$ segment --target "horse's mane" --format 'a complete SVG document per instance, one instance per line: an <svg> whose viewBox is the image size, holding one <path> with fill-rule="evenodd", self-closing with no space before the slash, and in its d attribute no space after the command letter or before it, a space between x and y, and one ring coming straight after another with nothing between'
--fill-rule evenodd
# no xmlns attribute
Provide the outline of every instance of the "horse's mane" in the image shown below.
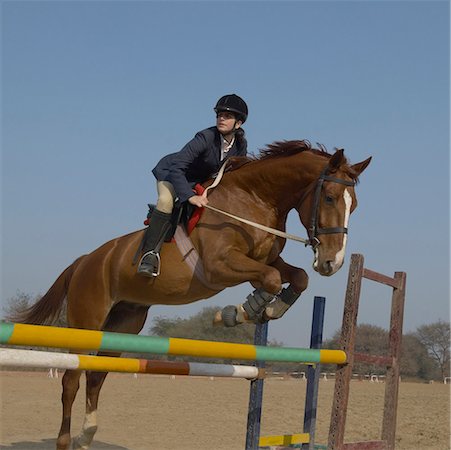
<svg viewBox="0 0 451 450"><path fill-rule="evenodd" d="M321 144L317 144L319 148L314 148L308 140L286 140L284 141L278 141L267 145L264 149L259 149L259 153L256 155L250 155L243 157L231 157L228 164L227 171L232 171L250 163L275 158L281 158L286 157L303 152L307 152L316 155L330 159L333 155L328 152L325 146ZM349 165L346 171L350 177L357 182L359 178Z"/></svg>
<svg viewBox="0 0 451 450"><path fill-rule="evenodd" d="M332 155L328 153L325 147L320 144L318 149L312 147L311 143L306 140L296 140L288 141L280 141L269 144L264 149L259 149L258 155L252 154L242 157L229 157L227 171L235 170L247 164L252 162L274 158L285 157L302 152L307 151L311 153L316 154L330 158Z"/></svg>
<svg viewBox="0 0 451 450"><path fill-rule="evenodd" d="M284 156L291 156L291 155L306 151L315 154L329 158L332 156L327 150L325 146L319 143L319 148L314 148L308 140L294 140L288 141L283 141L275 142L266 146L266 148L260 149L259 154L260 155L256 158L261 160L270 158Z"/></svg>

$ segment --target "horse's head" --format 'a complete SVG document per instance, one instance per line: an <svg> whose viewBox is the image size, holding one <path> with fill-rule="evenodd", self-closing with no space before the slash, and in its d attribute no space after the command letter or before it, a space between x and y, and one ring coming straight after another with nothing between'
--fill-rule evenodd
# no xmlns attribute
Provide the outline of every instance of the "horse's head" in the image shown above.
<svg viewBox="0 0 451 450"><path fill-rule="evenodd" d="M308 230L310 243L314 252L315 257L313 265L314 270L325 276L333 275L340 269L344 261L349 217L357 205L357 201L354 188L359 176L370 163L371 157L359 163L352 165L348 164L342 150L337 150L334 155L330 157L328 163L323 169L319 177L312 184L307 194L302 197L298 210L301 220Z"/></svg>

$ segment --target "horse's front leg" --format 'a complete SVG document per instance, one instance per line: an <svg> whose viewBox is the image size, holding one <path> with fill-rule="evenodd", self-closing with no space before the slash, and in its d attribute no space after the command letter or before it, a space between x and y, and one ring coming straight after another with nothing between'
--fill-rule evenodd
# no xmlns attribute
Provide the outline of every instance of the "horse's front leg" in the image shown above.
<svg viewBox="0 0 451 450"><path fill-rule="evenodd" d="M230 285L236 285L248 281L257 289L248 296L245 303L236 306L230 305L218 312L213 323L224 325L229 327L248 322L256 323L262 320L262 315L266 307L276 296L282 290L282 279L280 271L275 267L256 261L237 251L210 262L206 261L205 268L205 273L210 282L217 284Z"/></svg>
<svg viewBox="0 0 451 450"><path fill-rule="evenodd" d="M282 279L282 283L290 283L288 287L284 288L276 297L265 309L263 317L268 320L278 319L284 315L286 311L290 308L308 286L308 275L303 269L293 266L287 263L279 256L274 263L270 264L280 272Z"/></svg>
<svg viewBox="0 0 451 450"><path fill-rule="evenodd" d="M219 283L224 281L233 283L249 281L257 289L247 297L246 303L227 306L217 313L214 320L215 324L229 327L248 322L255 323L280 318L297 299L306 288L308 283L308 277L304 270L287 264L282 258L278 257L274 263L268 265L255 261L241 253L237 252L225 259L219 264L208 265L211 269L208 274L211 281ZM282 283L289 282L290 286L282 290Z"/></svg>

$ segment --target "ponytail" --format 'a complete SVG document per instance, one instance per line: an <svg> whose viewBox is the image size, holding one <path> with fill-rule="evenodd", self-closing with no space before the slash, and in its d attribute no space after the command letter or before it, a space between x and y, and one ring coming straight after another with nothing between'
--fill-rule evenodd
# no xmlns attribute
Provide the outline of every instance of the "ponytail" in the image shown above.
<svg viewBox="0 0 451 450"><path fill-rule="evenodd" d="M235 138L239 149L242 150L247 148L247 141L245 137L245 133L244 129L240 127L239 129L235 131Z"/></svg>

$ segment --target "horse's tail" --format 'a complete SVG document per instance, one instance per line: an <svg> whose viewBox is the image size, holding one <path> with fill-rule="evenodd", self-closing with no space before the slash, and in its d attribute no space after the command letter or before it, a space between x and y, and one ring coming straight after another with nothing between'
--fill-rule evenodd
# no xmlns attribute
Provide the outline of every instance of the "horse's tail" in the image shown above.
<svg viewBox="0 0 451 450"><path fill-rule="evenodd" d="M59 317L64 305L69 285L74 272L83 256L81 256L62 272L54 283L43 297L39 299L36 303L25 309L12 314L7 319L12 322L19 323L49 325L55 323Z"/></svg>

